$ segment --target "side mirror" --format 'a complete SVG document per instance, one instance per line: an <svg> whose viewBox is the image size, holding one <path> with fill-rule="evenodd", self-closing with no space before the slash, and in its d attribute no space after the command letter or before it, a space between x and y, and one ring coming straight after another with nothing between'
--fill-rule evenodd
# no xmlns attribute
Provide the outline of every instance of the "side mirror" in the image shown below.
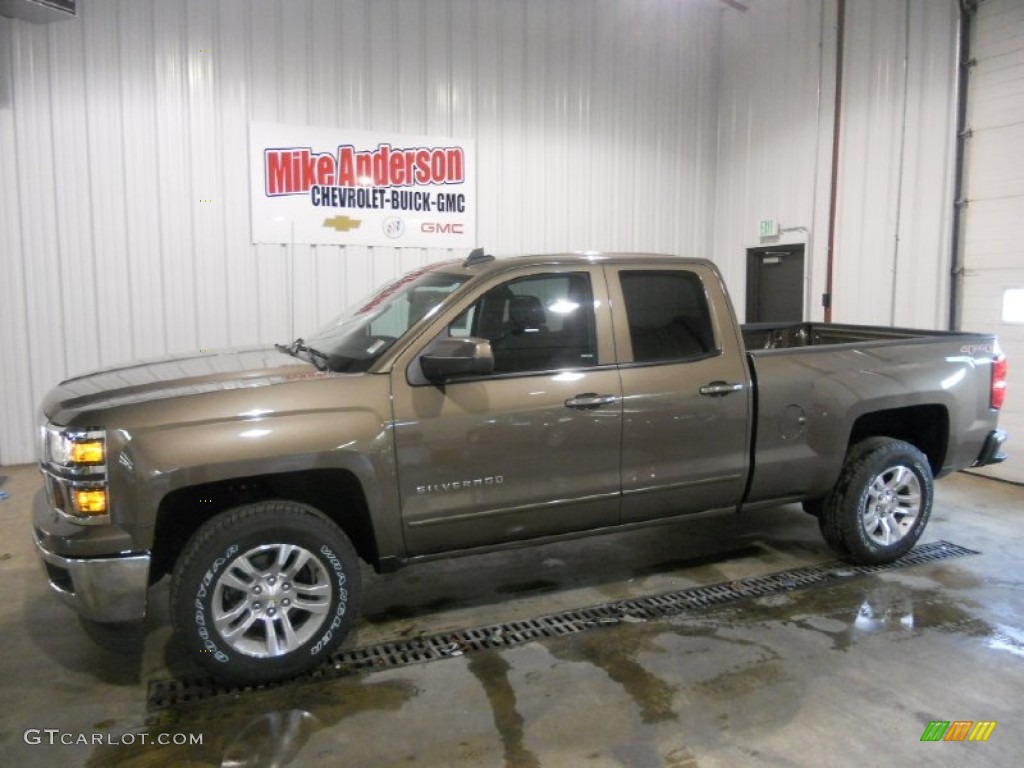
<svg viewBox="0 0 1024 768"><path fill-rule="evenodd" d="M420 358L420 364L423 375L431 382L441 382L449 378L465 375L485 375L491 373L494 368L493 354L489 341L480 338L469 337L443 339L436 343L431 350Z"/></svg>

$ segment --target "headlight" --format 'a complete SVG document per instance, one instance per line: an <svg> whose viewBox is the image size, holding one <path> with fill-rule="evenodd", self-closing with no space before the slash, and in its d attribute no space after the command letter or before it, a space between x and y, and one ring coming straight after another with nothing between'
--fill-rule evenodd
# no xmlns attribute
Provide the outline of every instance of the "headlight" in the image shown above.
<svg viewBox="0 0 1024 768"><path fill-rule="evenodd" d="M64 467L91 467L102 466L106 459L105 431L101 430L78 431L49 428L47 432L45 461Z"/></svg>
<svg viewBox="0 0 1024 768"><path fill-rule="evenodd" d="M95 525L109 522L111 505L107 480L106 430L62 427L44 423L41 436L41 467L48 499L52 508L66 519L77 524Z"/></svg>
<svg viewBox="0 0 1024 768"><path fill-rule="evenodd" d="M105 442L101 439L72 439L70 442L70 462L73 464L86 464L93 465L105 463Z"/></svg>

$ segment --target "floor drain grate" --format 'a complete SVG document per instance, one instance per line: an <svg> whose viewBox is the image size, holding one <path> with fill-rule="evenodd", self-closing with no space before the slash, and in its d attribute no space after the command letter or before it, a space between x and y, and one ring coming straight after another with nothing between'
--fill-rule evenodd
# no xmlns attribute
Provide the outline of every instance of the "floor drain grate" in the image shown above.
<svg viewBox="0 0 1024 768"><path fill-rule="evenodd" d="M414 639L382 643L372 646L337 652L322 666L304 679L321 680L346 676L364 670L385 669L453 657L476 651L511 647L542 639L572 634L600 626L664 618L742 600L780 594L788 591L936 561L980 553L942 540L919 546L895 562L883 565L859 566L836 562L798 568L771 574L637 598L631 598L529 619L439 633ZM209 677L149 681L148 710L154 711L247 689L221 687Z"/></svg>

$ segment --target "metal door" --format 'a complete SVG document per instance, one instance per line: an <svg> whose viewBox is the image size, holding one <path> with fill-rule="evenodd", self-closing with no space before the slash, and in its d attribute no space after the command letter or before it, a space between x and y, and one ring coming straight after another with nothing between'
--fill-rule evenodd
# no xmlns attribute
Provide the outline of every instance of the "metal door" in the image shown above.
<svg viewBox="0 0 1024 768"><path fill-rule="evenodd" d="M803 320L804 292L804 250L802 245L748 249L747 296L746 323L766 322L799 322Z"/></svg>
<svg viewBox="0 0 1024 768"><path fill-rule="evenodd" d="M418 356L430 341L400 358L393 375L396 454L406 546L411 555L476 546L617 524L620 492L621 393L613 356L603 273L597 266L580 269L538 270L495 279L442 318L427 339L461 335L489 338L495 351L495 374L438 385L417 383ZM592 339L567 359L563 356L545 361L546 350L573 346L567 339L583 337ZM559 288L570 277L576 288Z"/></svg>
<svg viewBox="0 0 1024 768"><path fill-rule="evenodd" d="M618 267L607 269L613 306L617 308L614 320L616 347L619 352L623 399L622 520L626 522L734 506L741 500L748 469L748 442L750 431L750 383L734 318L717 274L708 267L695 266L687 269Z"/></svg>

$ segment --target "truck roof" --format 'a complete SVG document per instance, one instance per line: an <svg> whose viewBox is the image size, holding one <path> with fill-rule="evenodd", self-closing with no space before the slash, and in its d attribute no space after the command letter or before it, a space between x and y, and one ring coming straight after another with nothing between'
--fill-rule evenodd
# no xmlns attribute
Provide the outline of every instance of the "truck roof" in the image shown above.
<svg viewBox="0 0 1024 768"><path fill-rule="evenodd" d="M653 253L633 252L613 252L584 251L546 254L515 255L480 257L476 251L470 258L460 262L448 262L444 264L449 272L454 265L455 270L478 276L507 269L513 267L549 265L557 266L578 264L583 265L603 264L616 265L627 265L638 262L646 264L663 264L667 266L694 265L711 265L710 261L705 259Z"/></svg>

